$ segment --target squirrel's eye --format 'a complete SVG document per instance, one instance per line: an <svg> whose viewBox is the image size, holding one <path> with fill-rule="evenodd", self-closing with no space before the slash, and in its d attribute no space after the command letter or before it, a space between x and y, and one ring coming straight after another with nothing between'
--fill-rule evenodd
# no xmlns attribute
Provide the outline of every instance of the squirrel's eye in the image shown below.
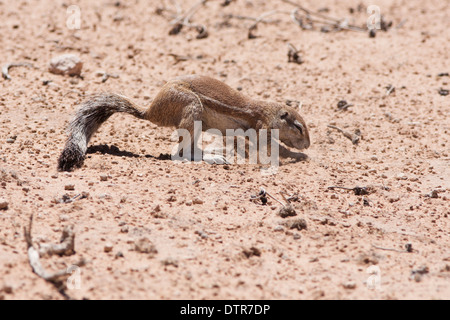
<svg viewBox="0 0 450 320"><path fill-rule="evenodd" d="M299 121L295 120L294 123L295 127L299 130L302 135L303 133L304 126L303 128L303 126Z"/></svg>

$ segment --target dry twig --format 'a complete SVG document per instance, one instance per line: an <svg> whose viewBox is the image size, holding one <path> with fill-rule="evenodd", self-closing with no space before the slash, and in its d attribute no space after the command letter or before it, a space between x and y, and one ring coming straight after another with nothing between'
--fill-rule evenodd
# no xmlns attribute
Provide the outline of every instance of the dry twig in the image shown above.
<svg viewBox="0 0 450 320"><path fill-rule="evenodd" d="M115 79L119 78L119 75L115 74L111 74L104 71L97 71L96 74L98 76L102 76L102 83L106 82L110 77Z"/></svg>
<svg viewBox="0 0 450 320"><path fill-rule="evenodd" d="M29 63L23 62L20 63L9 63L5 64L2 68L2 75L5 80L11 80L11 78L8 72L9 72L9 69L15 67L23 67L21 66L33 68L33 65Z"/></svg>
<svg viewBox="0 0 450 320"><path fill-rule="evenodd" d="M327 188L331 190L337 189L341 189L353 191L355 195L367 195L373 192L372 188L366 187L356 187L352 188L337 186L331 186Z"/></svg>
<svg viewBox="0 0 450 320"><path fill-rule="evenodd" d="M366 29L353 25L349 24L347 19L339 19L332 17L327 16L319 12L314 12L290 0L281 0L284 2L292 5L298 8L292 12L291 17L293 22L297 24L304 29L313 29L315 23L325 26L331 26L338 30L345 30L362 32L366 32ZM305 14L300 15L299 11L301 11ZM304 19L307 23L305 25ZM324 30L322 26L322 31Z"/></svg>
<svg viewBox="0 0 450 320"><path fill-rule="evenodd" d="M393 248L387 248L379 246L372 244L373 247L377 249L388 251L391 251L401 253L410 253L416 251L417 251L412 248L412 244L411 243L407 243L406 245L405 243L405 250L401 250Z"/></svg>
<svg viewBox="0 0 450 320"><path fill-rule="evenodd" d="M253 39L257 37L252 33L257 29L257 25L262 22L263 22L266 17L276 14L291 14L291 11L281 10L274 10L264 13L255 19L255 22L249 27L248 32L248 37L249 39Z"/></svg>
<svg viewBox="0 0 450 320"><path fill-rule="evenodd" d="M359 142L361 138L361 131L358 129L356 129L354 134L352 134L336 126L332 125L328 125L329 128L335 129L342 133L345 137L351 140L354 145L357 145Z"/></svg>
<svg viewBox="0 0 450 320"><path fill-rule="evenodd" d="M193 15L210 0L201 0L193 6L183 15L178 14L176 18L170 23L174 25L169 32L169 35L175 35L181 32L183 27L194 28L196 29L198 33L196 37L198 39L202 39L208 37L208 32L205 26L200 24L192 24L190 21Z"/></svg>
<svg viewBox="0 0 450 320"><path fill-rule="evenodd" d="M246 20L255 21L258 19L257 17L245 16L233 14L227 14L223 16L226 19L231 19ZM260 23L269 23L274 22L274 20L261 20Z"/></svg>
<svg viewBox="0 0 450 320"><path fill-rule="evenodd" d="M298 64L302 64L303 62L303 61L299 53L299 49L298 51L291 43L288 43L288 62L293 62Z"/></svg>
<svg viewBox="0 0 450 320"><path fill-rule="evenodd" d="M39 252L33 245L31 232L32 230L33 215L31 215L28 228L24 226L24 235L27 247L29 263L34 273L43 279L55 286L60 294L66 299L70 299L70 297L66 292L66 280L70 277L71 273L66 270L61 270L54 273L47 272L42 265L40 259L41 255L51 255L55 254L62 255L70 255L74 254L74 237L73 226L67 227L63 232L61 243L56 245L51 245L41 246ZM79 268L85 264L85 260L83 259L76 264Z"/></svg>

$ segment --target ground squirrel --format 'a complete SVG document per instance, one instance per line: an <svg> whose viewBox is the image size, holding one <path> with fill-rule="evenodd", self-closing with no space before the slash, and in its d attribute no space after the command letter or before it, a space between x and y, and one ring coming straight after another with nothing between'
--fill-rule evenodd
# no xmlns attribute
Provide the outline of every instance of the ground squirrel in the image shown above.
<svg viewBox="0 0 450 320"><path fill-rule="evenodd" d="M192 136L194 128L194 121L202 121L202 131L214 128L226 135L226 129L254 129L258 131L262 129L279 129L279 140L289 147L301 150L310 147L310 140L307 127L303 119L296 110L288 106L280 104L254 100L249 98L222 82L206 76L191 75L176 78L166 83L148 108L144 109L138 106L126 97L118 94L108 93L96 95L81 105L69 127L69 136L64 148L58 160L58 171L69 171L83 164L89 141L100 125L116 112L123 112L131 114L140 119L148 120L159 126L175 127L188 130Z"/></svg>

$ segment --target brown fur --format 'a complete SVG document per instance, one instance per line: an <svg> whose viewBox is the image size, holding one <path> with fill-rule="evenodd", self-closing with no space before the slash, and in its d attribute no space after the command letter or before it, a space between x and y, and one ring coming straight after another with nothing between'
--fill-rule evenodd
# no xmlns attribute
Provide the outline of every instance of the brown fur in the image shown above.
<svg viewBox="0 0 450 320"><path fill-rule="evenodd" d="M62 171L69 171L82 165L90 138L105 120L116 112L122 112L129 113L139 118L148 120L160 126L166 126L187 129L192 135L194 130L194 121L202 121L203 131L214 128L225 134L227 129L276 129L280 129L280 140L288 146L298 149L308 148L310 144L309 135L305 122L298 112L292 108L279 104L253 100L245 96L222 82L209 77L193 75L177 78L165 84L149 107L145 111L125 97L117 94L103 94L97 95L84 103L77 112L69 128L69 137L58 161L58 169Z"/></svg>

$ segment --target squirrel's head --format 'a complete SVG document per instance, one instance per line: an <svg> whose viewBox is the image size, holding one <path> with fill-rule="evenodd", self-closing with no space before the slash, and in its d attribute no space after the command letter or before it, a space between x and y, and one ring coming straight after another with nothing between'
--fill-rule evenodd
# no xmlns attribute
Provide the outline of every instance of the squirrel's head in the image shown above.
<svg viewBox="0 0 450 320"><path fill-rule="evenodd" d="M275 117L272 124L272 129L279 129L279 138L286 146L301 150L310 147L310 139L308 130L304 120L296 110L290 107L286 106L278 106Z"/></svg>

